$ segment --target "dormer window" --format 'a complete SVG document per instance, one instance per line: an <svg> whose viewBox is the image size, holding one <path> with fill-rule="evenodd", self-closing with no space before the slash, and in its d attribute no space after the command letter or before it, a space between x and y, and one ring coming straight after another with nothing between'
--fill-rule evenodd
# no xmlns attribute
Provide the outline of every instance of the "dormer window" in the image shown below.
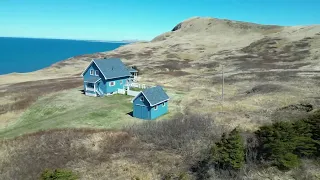
<svg viewBox="0 0 320 180"><path fill-rule="evenodd" d="M90 75L94 75L94 70L90 70Z"/></svg>
<svg viewBox="0 0 320 180"><path fill-rule="evenodd" d="M99 76L99 71L97 69L95 72L95 76Z"/></svg>
<svg viewBox="0 0 320 180"><path fill-rule="evenodd" d="M144 97L142 96L140 99L140 101L144 102L142 101L144 101Z"/></svg>

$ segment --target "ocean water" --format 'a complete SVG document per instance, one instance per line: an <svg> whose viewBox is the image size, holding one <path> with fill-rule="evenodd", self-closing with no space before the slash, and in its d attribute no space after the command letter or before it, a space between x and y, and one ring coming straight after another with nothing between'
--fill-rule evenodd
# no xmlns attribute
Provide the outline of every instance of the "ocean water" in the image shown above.
<svg viewBox="0 0 320 180"><path fill-rule="evenodd" d="M49 66L59 61L61 61L74 56L99 52L107 51L115 49L122 45L124 45L127 43L107 42L99 42L71 40L49 39L16 38L0 37L0 75L15 72L29 72L41 69Z"/></svg>

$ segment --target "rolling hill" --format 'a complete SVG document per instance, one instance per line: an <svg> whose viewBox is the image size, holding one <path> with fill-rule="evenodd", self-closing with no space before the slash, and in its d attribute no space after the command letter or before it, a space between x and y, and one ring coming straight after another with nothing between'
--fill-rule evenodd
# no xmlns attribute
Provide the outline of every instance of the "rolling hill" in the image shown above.
<svg viewBox="0 0 320 180"><path fill-rule="evenodd" d="M149 42L138 42L123 46L113 51L72 57L41 70L29 73L1 75L0 80L0 133L6 134L10 128L19 127L37 127L36 123L41 122L41 117L37 117L35 122L30 121L30 112L39 112L38 108L46 105L51 107L51 102L55 102L60 93L65 97L65 101L79 90L82 82L79 76L82 71L93 58L101 58L116 57L120 58L128 65L134 65L138 67L141 73L139 77L140 82L153 85L163 85L175 98L173 115L200 114L214 120L215 124L226 129L237 127L244 131L252 132L262 125L269 124L275 121L290 120L301 118L320 107L320 25L300 26L286 26L266 25L212 18L200 17L194 17L178 24L167 32L156 37ZM185 170L187 156L175 149L153 149L157 145L150 143L137 143L136 139L123 132L118 122L116 126L100 125L101 116L98 123L92 123L91 129L104 127L114 130L102 132L97 130L74 130L41 132L2 142L0 157L9 168L11 160L15 166L25 160L35 159L37 153L31 153L32 145L36 146L36 139L41 138L41 147L46 147L61 138L64 142L59 146L57 152L65 155L72 152L81 152L60 164L55 162L54 167L64 167L63 163L81 174L86 174L85 179L94 179L98 177L116 177L120 175L124 178L141 177L144 171L149 170L146 179L158 179L161 173L173 171L177 172ZM56 127L72 128L85 127L85 122L78 120L73 123L63 124L63 120L59 118L59 123ZM52 115L56 120L62 114L66 121L73 121L68 109L63 109L63 111ZM271 176L292 179L292 174L284 174L270 170ZM225 83L223 104L221 98L222 65L224 69ZM43 159L55 157L46 153L56 151L54 147L39 152L47 155ZM27 179L32 179L39 173L40 164L38 168L28 170L32 172ZM116 150L111 148L103 142L110 141L115 144ZM72 102L85 103L84 99L75 99L73 95ZM6 177L12 177L13 169L7 169ZM252 173L251 179L260 178L259 173ZM101 154L108 151L108 158ZM19 171L22 178L26 171ZM90 161L90 155L97 157ZM318 168L311 168L313 174ZM14 157L27 157L21 160ZM46 142L44 138L48 138L51 142ZM155 163L151 163L148 159L152 159ZM13 157L9 154L19 154ZM15 130L22 134L22 130ZM68 146L67 152L63 151ZM143 153L148 158L143 158ZM139 144L139 148L133 145ZM51 166L49 162L45 166ZM173 168L175 162L177 168ZM43 96L42 100L37 98ZM154 154L149 152L154 150Z"/></svg>

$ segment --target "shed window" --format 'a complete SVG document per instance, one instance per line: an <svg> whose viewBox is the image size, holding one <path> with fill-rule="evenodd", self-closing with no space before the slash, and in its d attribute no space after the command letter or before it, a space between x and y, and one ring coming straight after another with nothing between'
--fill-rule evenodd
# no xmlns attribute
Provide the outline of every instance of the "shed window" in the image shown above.
<svg viewBox="0 0 320 180"><path fill-rule="evenodd" d="M165 103L162 103L163 108L165 105Z"/></svg>
<svg viewBox="0 0 320 180"><path fill-rule="evenodd" d="M158 108L157 104L154 108L156 111Z"/></svg>
<svg viewBox="0 0 320 180"><path fill-rule="evenodd" d="M87 87L90 88L94 88L94 83L87 83Z"/></svg>
<svg viewBox="0 0 320 180"><path fill-rule="evenodd" d="M99 71L97 69L95 72L95 76L99 76Z"/></svg>
<svg viewBox="0 0 320 180"><path fill-rule="evenodd" d="M115 81L111 81L109 84L110 86L114 86L115 85Z"/></svg>
<svg viewBox="0 0 320 180"><path fill-rule="evenodd" d="M144 97L142 96L140 99L140 101L144 101Z"/></svg>
<svg viewBox="0 0 320 180"><path fill-rule="evenodd" d="M90 70L90 75L94 75L94 70Z"/></svg>

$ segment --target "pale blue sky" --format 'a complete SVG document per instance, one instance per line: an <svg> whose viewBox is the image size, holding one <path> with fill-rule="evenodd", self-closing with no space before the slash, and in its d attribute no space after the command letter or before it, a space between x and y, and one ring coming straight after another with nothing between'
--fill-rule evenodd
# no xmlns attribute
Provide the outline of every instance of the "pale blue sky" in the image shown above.
<svg viewBox="0 0 320 180"><path fill-rule="evenodd" d="M111 0L4 0L0 0L0 36L11 37L33 37L50 38L73 39L100 40L125 40L130 39L149 40L162 33L171 30L175 25L184 20L194 16L206 16L259 23L264 24L289 25L301 25L320 24L320 0Z"/></svg>

